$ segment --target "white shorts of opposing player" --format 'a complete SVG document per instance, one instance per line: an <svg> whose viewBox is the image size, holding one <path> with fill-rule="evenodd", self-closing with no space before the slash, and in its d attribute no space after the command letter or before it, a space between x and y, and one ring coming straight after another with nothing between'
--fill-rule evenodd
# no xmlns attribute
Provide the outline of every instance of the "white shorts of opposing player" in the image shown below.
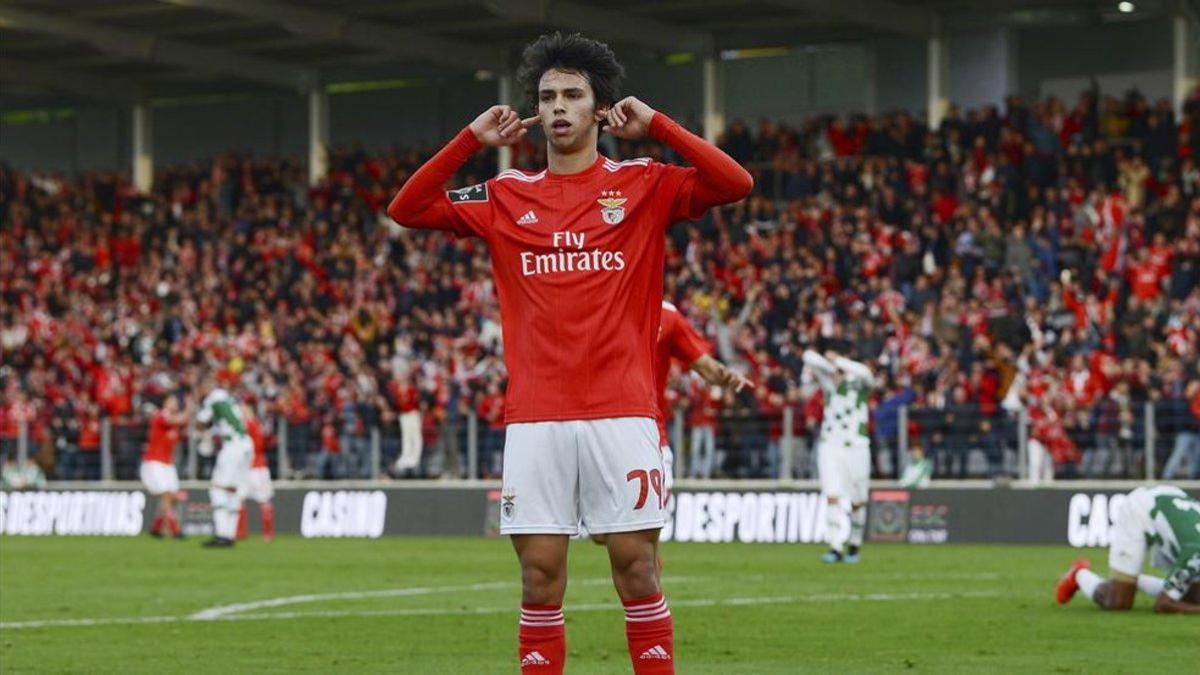
<svg viewBox="0 0 1200 675"><path fill-rule="evenodd" d="M818 471L822 493L827 497L833 497L856 504L866 503L868 497L870 472L870 454L868 445L853 442L848 448L843 441L832 439L830 443L821 443L818 447Z"/></svg>
<svg viewBox="0 0 1200 675"><path fill-rule="evenodd" d="M213 512L214 535L219 538L233 541L236 536L237 524L244 492L250 477L253 454L253 444L249 437L235 437L226 440L217 456L211 479L210 500Z"/></svg>
<svg viewBox="0 0 1200 675"><path fill-rule="evenodd" d="M827 442L821 441L818 446L818 469L822 493L827 499L836 498L838 503L826 508L826 536L831 549L840 555L847 544L857 549L863 542L866 513L865 505L869 495L870 457L869 446L856 440L847 441L836 436ZM851 507L859 505L857 509Z"/></svg>
<svg viewBox="0 0 1200 675"><path fill-rule="evenodd" d="M240 488L248 479L253 458L253 445L250 437L232 437L225 440L218 454L211 477L212 486L227 488Z"/></svg>
<svg viewBox="0 0 1200 675"><path fill-rule="evenodd" d="M242 498L252 500L260 504L265 504L272 500L274 492L269 469L265 467L251 468L248 477L239 491Z"/></svg>
<svg viewBox="0 0 1200 675"><path fill-rule="evenodd" d="M150 494L155 496L179 491L179 481L176 467L172 464L154 461L143 461L140 466L139 473L140 479Z"/></svg>
<svg viewBox="0 0 1200 675"><path fill-rule="evenodd" d="M1149 515L1154 507L1153 498L1143 490L1136 490L1129 495L1114 495L1110 503L1112 522L1109 551L1109 570L1130 577L1137 577L1142 572L1148 551L1153 551L1155 555L1151 561L1151 566L1165 570L1171 566L1161 558L1161 549L1158 545L1148 546L1146 532L1155 530ZM1120 504L1112 509L1111 505L1120 497Z"/></svg>
<svg viewBox="0 0 1200 675"><path fill-rule="evenodd" d="M662 528L664 521L666 489L656 423L651 418L627 417L591 420L518 423L507 426L502 483L500 530L502 534L577 534L582 519L591 533L601 534Z"/></svg>

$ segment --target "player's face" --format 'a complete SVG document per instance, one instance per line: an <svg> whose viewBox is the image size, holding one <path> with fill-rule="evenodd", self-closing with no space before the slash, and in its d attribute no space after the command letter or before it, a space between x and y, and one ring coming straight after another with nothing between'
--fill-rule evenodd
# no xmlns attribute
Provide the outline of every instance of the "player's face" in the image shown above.
<svg viewBox="0 0 1200 675"><path fill-rule="evenodd" d="M550 69L542 77L539 84L538 101L538 112L544 132L552 149L561 153L571 153L596 143L597 124L603 117L603 111L597 111L592 87L585 76L581 74Z"/></svg>

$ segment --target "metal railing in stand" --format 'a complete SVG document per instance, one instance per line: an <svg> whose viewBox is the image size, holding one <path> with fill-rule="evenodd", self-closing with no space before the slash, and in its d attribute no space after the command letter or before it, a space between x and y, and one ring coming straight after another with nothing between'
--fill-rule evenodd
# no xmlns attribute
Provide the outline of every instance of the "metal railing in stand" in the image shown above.
<svg viewBox="0 0 1200 675"><path fill-rule="evenodd" d="M1156 452L1157 434L1155 419L1155 408L1153 402L1147 400L1144 405L1145 443L1145 480L1148 482L1154 482L1156 474L1155 457Z"/></svg>
<svg viewBox="0 0 1200 675"><path fill-rule="evenodd" d="M677 408L674 413L673 424L671 431L671 436L672 450L674 455L673 478L677 479L686 475L686 470L688 465L689 455L684 452L684 434L683 430L684 420L684 414L682 410Z"/></svg>
<svg viewBox="0 0 1200 675"><path fill-rule="evenodd" d="M186 432L185 449L185 474L189 479L194 480L199 479L199 458L197 433L194 426L189 426Z"/></svg>
<svg viewBox="0 0 1200 675"><path fill-rule="evenodd" d="M381 429L377 426L372 426L370 430L369 451L369 478L374 480L379 478L382 464L381 439Z"/></svg>
<svg viewBox="0 0 1200 675"><path fill-rule="evenodd" d="M276 435L277 443L277 467L278 477L282 479L287 479L292 477L291 461L289 450L288 431L288 422L285 416L281 415L277 417L276 427L277 431Z"/></svg>
<svg viewBox="0 0 1200 675"><path fill-rule="evenodd" d="M101 479L105 481L113 481L114 475L112 428L110 418L106 417L101 421L101 436L100 459Z"/></svg>
<svg viewBox="0 0 1200 675"><path fill-rule="evenodd" d="M19 466L23 467L28 457L28 447L29 435L28 422L22 420L18 425L18 429L16 453L16 461Z"/></svg>
<svg viewBox="0 0 1200 675"><path fill-rule="evenodd" d="M711 437L713 447L709 448L710 456L701 459L692 444L697 442L698 436L689 433L685 423L686 413L681 407L674 410L668 431L674 456L673 474L677 479L705 471L702 460L711 464L706 468L716 475L755 477L775 480L792 478L797 466L797 457L802 446L794 431L796 410L790 407L785 407L772 414L763 414L752 409L734 408L722 410Z"/></svg>
<svg viewBox="0 0 1200 675"><path fill-rule="evenodd" d="M467 417L467 478L473 480L478 479L480 475L479 468L478 417L472 410Z"/></svg>
<svg viewBox="0 0 1200 675"><path fill-rule="evenodd" d="M901 405L897 414L898 425L897 426L897 456L899 465L895 472L897 477L904 475L904 473L912 463L908 425L909 415L909 410L907 405Z"/></svg>
<svg viewBox="0 0 1200 675"><path fill-rule="evenodd" d="M1017 466L1018 475L1022 481L1030 480L1029 465L1028 461L1029 453L1028 443L1029 439L1029 419L1027 411L1023 408L1017 411L1017 435L1018 439L1017 444Z"/></svg>
<svg viewBox="0 0 1200 675"><path fill-rule="evenodd" d="M774 478L783 479L791 479L793 475L795 452L795 440L793 432L794 424L794 409L790 406L784 408L782 412L782 434L779 441L780 449L780 455L778 469L778 475Z"/></svg>

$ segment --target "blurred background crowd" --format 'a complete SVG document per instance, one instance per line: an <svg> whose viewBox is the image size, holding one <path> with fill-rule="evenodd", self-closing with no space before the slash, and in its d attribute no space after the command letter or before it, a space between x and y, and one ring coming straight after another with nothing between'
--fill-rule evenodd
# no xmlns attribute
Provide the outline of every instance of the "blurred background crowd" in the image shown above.
<svg viewBox="0 0 1200 675"><path fill-rule="evenodd" d="M821 393L801 366L804 348L837 349L870 365L877 375L871 428L878 476L895 476L908 451L927 455L941 478L1013 474L1016 444L1025 437L1044 451L1048 477L1139 476L1149 446L1166 478L1200 472L1200 93L1187 100L1182 117L1133 91L1119 98L1088 91L1074 101L1009 99L1003 109L951 110L937 131L903 110L877 116L813 117L798 125L734 119L720 139L720 146L754 173L757 185L751 198L674 227L668 234L665 294L710 341L716 356L747 373L759 386L734 395L676 371L668 395L678 421L677 454L711 441L720 459L706 476L779 477L781 438L793 436L802 452L784 465L796 476L810 475L807 453L821 418ZM47 175L0 169L0 449L11 454L23 424L37 465L54 478L96 477L103 420L110 421L121 472L134 476L146 418L169 396L190 397L203 372L215 371L264 414L272 453L284 436L296 473L332 478L369 475L371 429L381 429L382 463L395 476L462 476L469 429L478 434L481 475L498 476L503 442L503 346L487 251L482 241L404 229L382 213L390 197L437 147L432 144L372 155L351 147L332 153L329 178L312 188L300 161L232 155L158 171L153 194L138 194L122 174ZM606 155L680 161L661 145L605 140ZM479 153L456 179L457 186L481 182L495 173L495 157ZM515 151L516 167L544 167L543 151L531 142ZM402 451L401 417L409 420L407 443L418 442L417 461Z"/></svg>

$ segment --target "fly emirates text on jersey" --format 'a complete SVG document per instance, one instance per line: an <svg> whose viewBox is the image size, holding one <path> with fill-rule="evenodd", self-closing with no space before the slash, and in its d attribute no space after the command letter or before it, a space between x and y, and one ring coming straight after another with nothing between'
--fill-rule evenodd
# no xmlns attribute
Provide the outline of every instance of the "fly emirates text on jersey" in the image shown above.
<svg viewBox="0 0 1200 675"><path fill-rule="evenodd" d="M567 230L551 233L551 247L557 250L547 253L537 253L526 251L520 252L522 275L529 276L564 272L613 271L621 271L625 269L626 264L623 252L598 249L585 249L586 234L581 232L577 233Z"/></svg>

